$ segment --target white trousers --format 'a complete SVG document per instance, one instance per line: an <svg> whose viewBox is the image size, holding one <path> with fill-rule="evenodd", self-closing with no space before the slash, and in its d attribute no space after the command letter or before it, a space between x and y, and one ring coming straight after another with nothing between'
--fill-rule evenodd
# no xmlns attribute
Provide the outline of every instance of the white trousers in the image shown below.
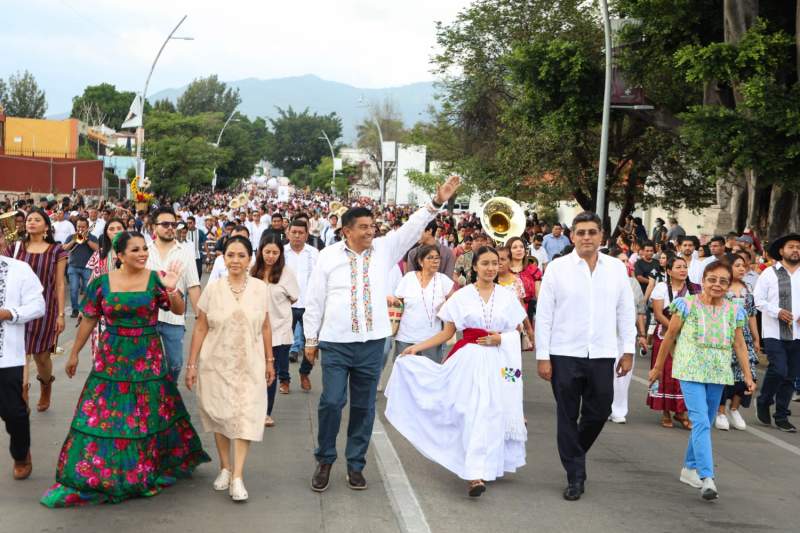
<svg viewBox="0 0 800 533"><path fill-rule="evenodd" d="M612 411L611 416L617 418L626 417L628 413L628 397L629 389L632 378L636 357L632 357L632 366L630 371L624 377L616 377L616 369L622 356L620 354L615 361L614 368L615 375L613 384L614 388L614 398L612 404Z"/></svg>

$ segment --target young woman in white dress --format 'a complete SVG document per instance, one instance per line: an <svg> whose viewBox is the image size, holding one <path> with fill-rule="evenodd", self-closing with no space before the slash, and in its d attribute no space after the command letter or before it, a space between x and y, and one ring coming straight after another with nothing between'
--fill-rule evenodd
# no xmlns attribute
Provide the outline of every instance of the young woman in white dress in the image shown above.
<svg viewBox="0 0 800 533"><path fill-rule="evenodd" d="M443 466L461 478L469 481L468 492L471 497L478 497L486 490L485 481L493 480L524 465L527 435L522 408L522 381L520 339L517 328L527 315L513 293L493 283L498 271L498 254L492 247L482 247L473 255L473 268L477 274L477 281L456 292L440 309L438 316L444 323L443 330L429 339L406 349L403 355L414 355L445 342L458 330L464 335L441 366L426 357L398 357L385 392L387 399L386 416L390 423L427 458Z"/></svg>

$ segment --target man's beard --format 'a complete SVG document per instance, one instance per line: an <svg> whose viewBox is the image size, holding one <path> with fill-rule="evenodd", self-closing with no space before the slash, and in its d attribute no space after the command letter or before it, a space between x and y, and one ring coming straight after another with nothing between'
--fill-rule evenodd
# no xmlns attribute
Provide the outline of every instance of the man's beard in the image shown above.
<svg viewBox="0 0 800 533"><path fill-rule="evenodd" d="M163 236L159 235L157 236L158 240L165 242L171 242L175 240L176 239L175 235L171 236Z"/></svg>
<svg viewBox="0 0 800 533"><path fill-rule="evenodd" d="M793 267L798 265L799 263L800 265L800 258L796 259L789 258L784 256L783 258L783 262L787 263L788 265Z"/></svg>

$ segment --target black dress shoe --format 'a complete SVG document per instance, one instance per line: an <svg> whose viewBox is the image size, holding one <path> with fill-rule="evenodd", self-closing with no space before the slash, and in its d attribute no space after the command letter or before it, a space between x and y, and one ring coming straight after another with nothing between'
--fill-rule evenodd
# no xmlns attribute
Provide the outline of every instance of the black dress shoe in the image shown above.
<svg viewBox="0 0 800 533"><path fill-rule="evenodd" d="M771 418L769 405L762 404L757 402L756 407L756 412L758 421L763 425L770 426L772 421Z"/></svg>
<svg viewBox="0 0 800 533"><path fill-rule="evenodd" d="M584 492L584 482L569 483L563 494L564 499L570 501L575 501L579 499Z"/></svg>
<svg viewBox="0 0 800 533"><path fill-rule="evenodd" d="M80 315L79 314L78 310L72 310L71 314L71 318L76 318Z"/></svg>
<svg viewBox="0 0 800 533"><path fill-rule="evenodd" d="M796 433L797 429L794 425L785 419L780 420L776 420L775 425L779 430L790 433Z"/></svg>
<svg viewBox="0 0 800 533"><path fill-rule="evenodd" d="M330 464L326 464L318 463L318 464L312 479L311 486L312 490L318 492L322 492L328 489L330 473L332 465Z"/></svg>
<svg viewBox="0 0 800 533"><path fill-rule="evenodd" d="M365 490L367 487L367 483L361 471L348 470L347 479L349 488L353 490Z"/></svg>

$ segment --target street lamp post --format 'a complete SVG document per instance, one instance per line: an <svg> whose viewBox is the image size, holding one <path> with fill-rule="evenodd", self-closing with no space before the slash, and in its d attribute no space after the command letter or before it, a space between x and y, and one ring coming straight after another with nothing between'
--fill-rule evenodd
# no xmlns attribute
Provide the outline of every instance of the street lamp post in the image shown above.
<svg viewBox="0 0 800 533"><path fill-rule="evenodd" d="M161 46L152 64L145 83L141 97L142 103L141 117L142 125L137 128L136 157L136 167L138 176L143 176L144 172L143 161L141 156L142 146L144 139L143 119L144 109L148 87L155 67L165 47L170 40L193 40L193 37L175 37L174 35L177 30L189 15L184 15L183 17L170 33Z"/></svg>
<svg viewBox="0 0 800 533"><path fill-rule="evenodd" d="M599 161L599 167L597 191L597 201L596 210L601 220L601 224L605 226L605 196L607 163L608 153L609 131L612 70L612 46L611 31L607 0L601 0L601 7L604 26L605 48L605 82L602 118L601 141Z"/></svg>
<svg viewBox="0 0 800 533"><path fill-rule="evenodd" d="M384 205L385 173L384 144L381 127L377 116L373 116L372 118L378 132L380 145L381 168L381 172L379 188L380 204L382 208ZM361 102L361 107L367 107L367 106L362 97Z"/></svg>
<svg viewBox="0 0 800 533"><path fill-rule="evenodd" d="M332 175L331 190L332 194L336 194L335 185L335 177L336 173L335 164L335 154L334 149L331 142L329 138L324 130L322 130L322 137L319 138L324 139L327 143L329 147L331 153L332 165Z"/></svg>
<svg viewBox="0 0 800 533"><path fill-rule="evenodd" d="M232 120L236 112L236 108L235 107L223 125L219 133L217 140L214 144L215 148L219 148L222 136L225 130L229 124ZM212 184L212 195L215 191L217 180L217 166L215 165L213 173Z"/></svg>

